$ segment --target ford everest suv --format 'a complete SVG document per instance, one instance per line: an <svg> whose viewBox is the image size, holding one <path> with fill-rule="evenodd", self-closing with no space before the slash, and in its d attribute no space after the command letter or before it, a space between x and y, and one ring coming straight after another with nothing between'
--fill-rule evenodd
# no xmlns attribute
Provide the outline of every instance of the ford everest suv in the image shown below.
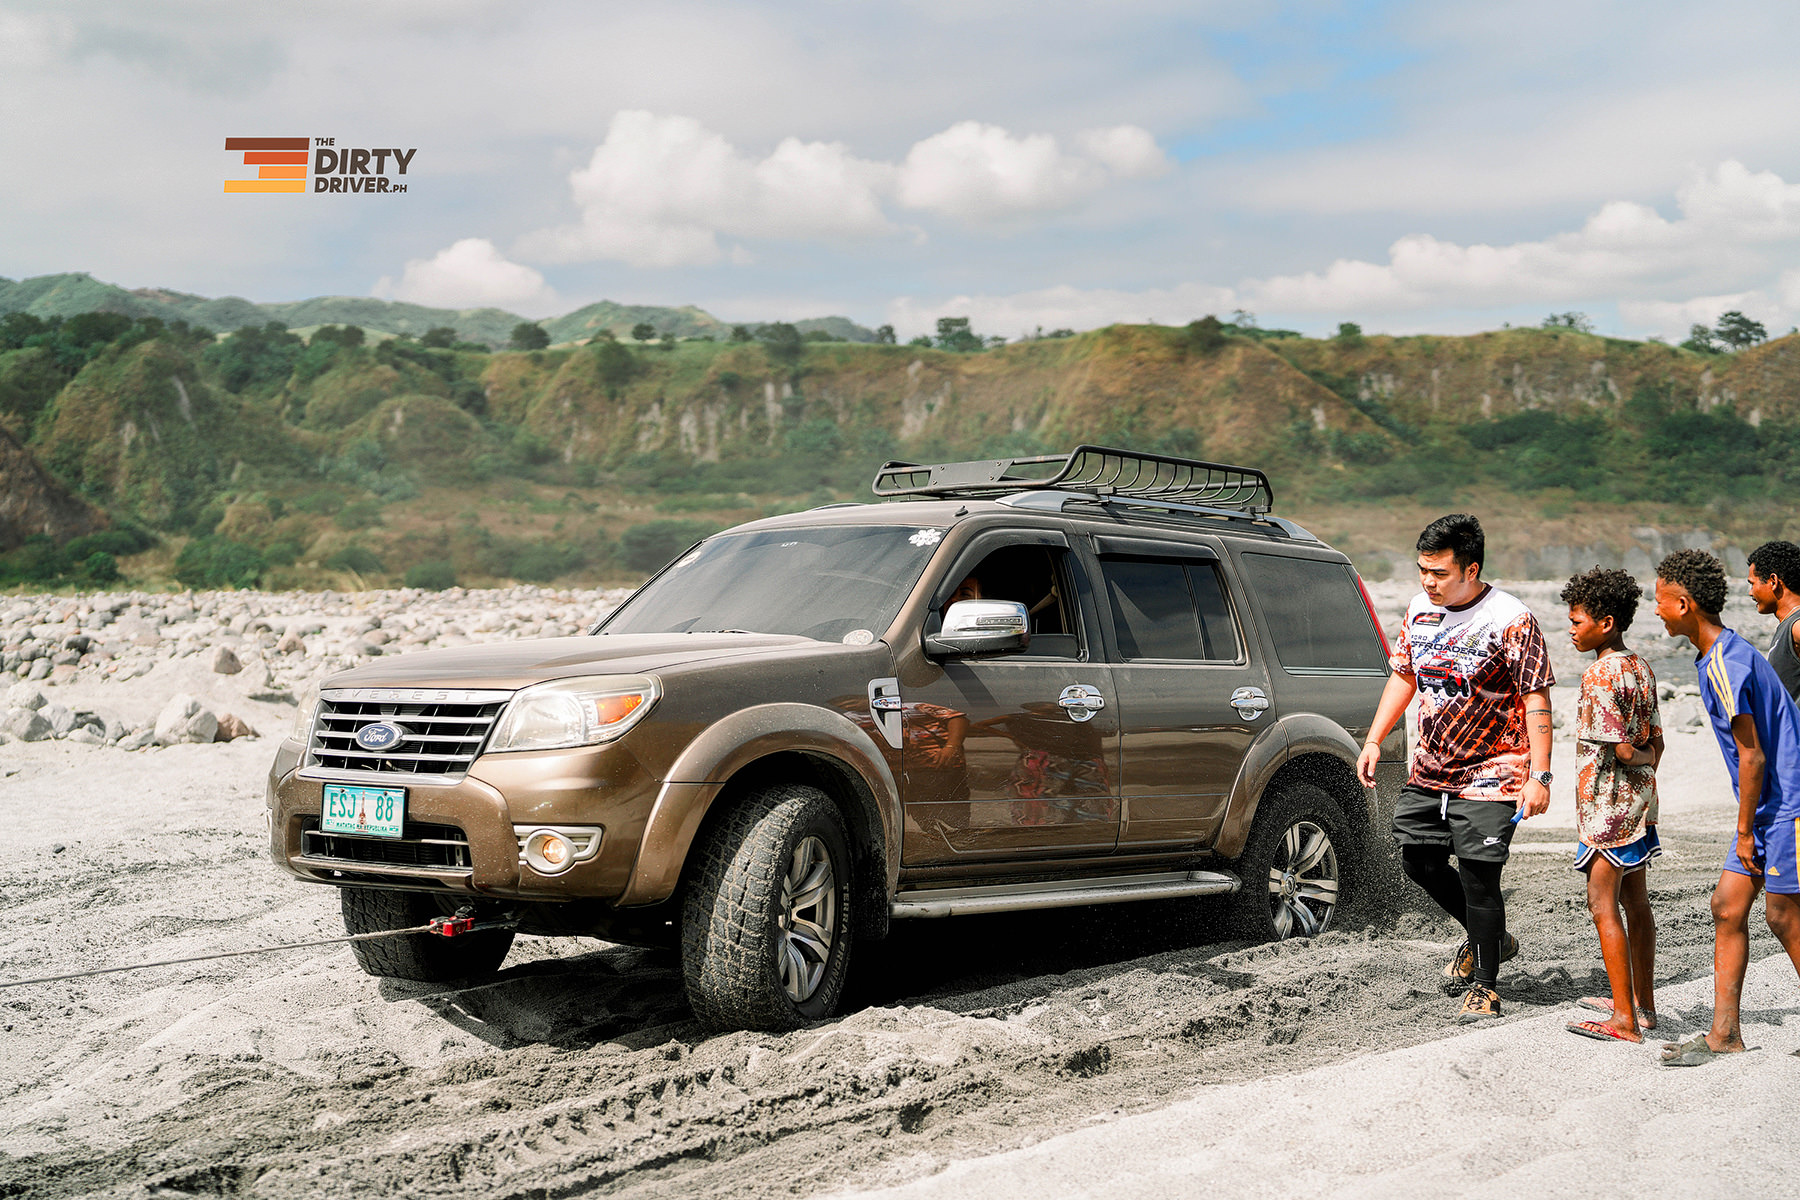
<svg viewBox="0 0 1800 1200"><path fill-rule="evenodd" d="M1238 935L1271 940L1318 933L1389 861L1378 840L1405 767L1404 729L1384 742L1379 788L1366 793L1353 769L1388 673L1386 639L1346 556L1270 512L1273 492L1261 471L1084 445L1063 456L881 468L873 490L890 503L836 505L747 523L699 542L581 636L455 648L382 659L327 679L275 756L268 791L273 858L297 878L337 886L350 933L411 929L453 912L476 930L451 939L421 932L352 944L369 973L424 981L472 978L498 969L516 931L678 946L693 1013L711 1027L786 1028L833 1012L852 957L884 937L891 921L1177 897L1218 896Z"/></svg>

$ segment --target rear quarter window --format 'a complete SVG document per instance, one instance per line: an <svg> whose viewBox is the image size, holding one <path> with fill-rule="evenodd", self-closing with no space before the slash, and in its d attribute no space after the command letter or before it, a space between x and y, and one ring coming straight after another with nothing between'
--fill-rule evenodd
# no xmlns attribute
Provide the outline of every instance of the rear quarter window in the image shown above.
<svg viewBox="0 0 1800 1200"><path fill-rule="evenodd" d="M1243 554L1240 560L1255 595L1257 608L1268 629L1281 667L1291 672L1326 671L1384 672L1385 661L1379 637L1358 589L1352 567L1341 563L1251 552Z"/></svg>

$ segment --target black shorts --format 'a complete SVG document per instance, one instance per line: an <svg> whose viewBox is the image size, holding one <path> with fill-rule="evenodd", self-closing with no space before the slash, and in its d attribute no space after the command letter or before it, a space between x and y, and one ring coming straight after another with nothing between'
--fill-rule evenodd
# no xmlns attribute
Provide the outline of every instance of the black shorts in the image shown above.
<svg viewBox="0 0 1800 1200"><path fill-rule="evenodd" d="M1471 800L1407 784L1398 795L1391 829L1396 846L1421 845L1448 847L1459 860L1504 863L1509 857L1510 843L1517 826L1513 821L1518 805L1512 800Z"/></svg>

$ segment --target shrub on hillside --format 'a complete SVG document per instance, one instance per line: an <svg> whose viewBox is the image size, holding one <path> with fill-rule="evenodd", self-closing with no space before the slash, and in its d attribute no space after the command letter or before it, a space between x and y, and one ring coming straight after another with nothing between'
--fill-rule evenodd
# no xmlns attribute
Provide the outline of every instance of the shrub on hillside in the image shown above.
<svg viewBox="0 0 1800 1200"><path fill-rule="evenodd" d="M266 566L263 556L252 547L223 538L209 536L192 539L178 555L174 567L175 577L185 586L197 589L220 588L247 588L256 586Z"/></svg>
<svg viewBox="0 0 1800 1200"><path fill-rule="evenodd" d="M299 543L291 539L280 539L268 545L263 551L265 562L271 566L292 566L297 560L302 550Z"/></svg>
<svg viewBox="0 0 1800 1200"><path fill-rule="evenodd" d="M440 591L456 586L456 574L453 566L449 561L438 560L419 563L408 569L405 574L403 582L406 587Z"/></svg>
<svg viewBox="0 0 1800 1200"><path fill-rule="evenodd" d="M91 583L102 584L116 581L121 577L114 556L104 551L97 551L83 559L81 566L81 574Z"/></svg>
<svg viewBox="0 0 1800 1200"><path fill-rule="evenodd" d="M207 348L202 355L203 359L217 369L221 380L229 391L239 392L250 386L279 383L287 379L303 349L303 342L278 322L268 322L262 327L244 326L225 339Z"/></svg>
<svg viewBox="0 0 1800 1200"><path fill-rule="evenodd" d="M717 526L707 522L671 519L648 522L627 529L620 537L619 556L623 564L631 570L648 574L661 568L694 543L716 531Z"/></svg>
<svg viewBox="0 0 1800 1200"><path fill-rule="evenodd" d="M538 325L531 323L521 323L512 330L510 340L510 347L515 350L529 351L546 349L550 343L549 334Z"/></svg>

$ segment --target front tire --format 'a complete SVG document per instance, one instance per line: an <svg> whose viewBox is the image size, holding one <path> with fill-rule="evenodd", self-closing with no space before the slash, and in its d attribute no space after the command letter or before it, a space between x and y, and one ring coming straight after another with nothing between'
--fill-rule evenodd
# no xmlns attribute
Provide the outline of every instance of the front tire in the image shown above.
<svg viewBox="0 0 1800 1200"><path fill-rule="evenodd" d="M712 1029L786 1030L829 1016L835 1010L845 982L851 946L852 863L843 819L834 803L818 788L781 784L746 796L708 835L699 850L683 903L682 952L684 982L695 1017Z"/></svg>
<svg viewBox="0 0 1800 1200"><path fill-rule="evenodd" d="M1315 936L1328 928L1343 900L1347 844L1343 817L1327 793L1311 785L1296 785L1265 797L1259 808L1245 851L1236 863L1244 885L1231 901L1233 934L1260 942Z"/></svg>
<svg viewBox="0 0 1800 1200"><path fill-rule="evenodd" d="M446 982L487 977L500 969L515 937L511 930L486 930L447 938L436 934L418 933L349 944L360 967L370 975L431 983ZM339 888L345 932L359 934L414 927L447 913L436 897L421 893L347 887Z"/></svg>

